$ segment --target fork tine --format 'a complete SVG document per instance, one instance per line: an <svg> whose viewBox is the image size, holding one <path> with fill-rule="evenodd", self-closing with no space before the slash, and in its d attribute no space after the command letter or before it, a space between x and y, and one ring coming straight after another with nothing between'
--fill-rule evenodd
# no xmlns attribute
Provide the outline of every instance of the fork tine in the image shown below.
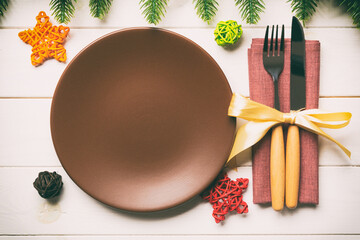
<svg viewBox="0 0 360 240"><path fill-rule="evenodd" d="M266 52L266 56L267 56L268 50L268 34L269 26L267 26L264 40L263 50L264 56Z"/></svg>
<svg viewBox="0 0 360 240"><path fill-rule="evenodd" d="M269 56L273 56L274 55L273 52L273 41L274 29L274 25L272 25L272 30L270 43L270 47Z"/></svg>
<svg viewBox="0 0 360 240"><path fill-rule="evenodd" d="M283 53L284 49L284 25L282 25L281 41L280 44L280 52Z"/></svg>
<svg viewBox="0 0 360 240"><path fill-rule="evenodd" d="M275 54L273 55L278 56L278 25L276 25L276 30L275 45Z"/></svg>

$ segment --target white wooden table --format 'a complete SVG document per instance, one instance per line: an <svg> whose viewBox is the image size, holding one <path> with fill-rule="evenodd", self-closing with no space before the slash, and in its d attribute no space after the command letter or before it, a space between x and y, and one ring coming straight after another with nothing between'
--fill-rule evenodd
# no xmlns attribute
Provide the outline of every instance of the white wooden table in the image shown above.
<svg viewBox="0 0 360 240"><path fill-rule="evenodd" d="M316 207L301 207L293 211L274 212L271 208L252 204L252 182L243 198L249 203L249 213L245 215L229 215L223 224L216 224L211 216L212 210L211 205L197 198L180 207L159 213L145 214L132 214L112 209L91 198L74 184L63 170L52 145L49 122L51 99L58 80L66 65L51 59L37 69L30 64L31 47L18 38L18 32L35 26L35 16L42 10L49 14L49 0L11 0L8 12L0 22L0 239L76 239L108 240L119 239L240 239L360 239L360 144L360 30L353 28L350 17L334 5L334 0L322 1L315 15L305 29L306 38L321 40L321 55L320 108L339 111L351 111L353 115L352 122L344 129L327 131L352 151L352 161L334 144L320 137L320 204ZM158 26L180 33L195 41L212 55L226 74L233 91L248 95L248 73L247 52L252 38L264 36L265 25L285 23L287 36L290 36L291 16L290 4L283 0L266 0L266 13L262 14L262 20L255 26L243 25L244 33L239 47L231 51L218 47L213 39L214 26L218 21L232 19L242 22L233 0L219 1L219 11L213 24L207 25L196 16L192 0L170 0L165 19ZM68 62L85 46L102 35L123 27L148 26L141 14L138 0L115 1L105 21L92 18L89 13L88 1L77 0L75 16L70 24L71 30L66 43ZM58 172L63 176L64 190L58 202L52 203L40 198L32 185L37 173L45 170ZM241 166L237 172L232 172L232 177L251 177L250 150L238 157Z"/></svg>

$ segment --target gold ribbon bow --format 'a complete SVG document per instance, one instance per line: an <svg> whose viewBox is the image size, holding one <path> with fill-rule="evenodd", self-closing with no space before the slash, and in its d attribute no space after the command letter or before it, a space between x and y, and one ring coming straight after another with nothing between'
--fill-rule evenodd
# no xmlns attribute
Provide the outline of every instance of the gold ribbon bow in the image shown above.
<svg viewBox="0 0 360 240"><path fill-rule="evenodd" d="M232 150L228 159L228 162L239 153L255 144L275 125L285 123L294 124L310 132L323 136L337 144L347 155L350 159L352 153L340 143L320 129L320 127L326 128L337 129L342 128L349 124L352 115L348 112L328 112L317 109L301 110L288 113L283 113L275 109L248 99L241 95L234 93L228 111L228 115L231 116L241 118L249 121L238 129Z"/></svg>

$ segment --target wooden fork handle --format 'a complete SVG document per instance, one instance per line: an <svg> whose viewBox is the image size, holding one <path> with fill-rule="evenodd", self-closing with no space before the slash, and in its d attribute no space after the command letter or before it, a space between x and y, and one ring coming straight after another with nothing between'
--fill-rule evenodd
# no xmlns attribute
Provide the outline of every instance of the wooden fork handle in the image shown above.
<svg viewBox="0 0 360 240"><path fill-rule="evenodd" d="M287 141L286 148L286 190L285 188L286 196L286 206L289 208L296 208L298 203L299 182L300 168L300 147L299 132L299 128L295 125L290 125L288 129Z"/></svg>
<svg viewBox="0 0 360 240"><path fill-rule="evenodd" d="M271 191L271 195L272 205L273 209L279 211L283 209L284 205L285 178L285 160L284 145L283 130L282 125L277 125L279 126L274 127L272 131L271 143L270 162L270 169Z"/></svg>

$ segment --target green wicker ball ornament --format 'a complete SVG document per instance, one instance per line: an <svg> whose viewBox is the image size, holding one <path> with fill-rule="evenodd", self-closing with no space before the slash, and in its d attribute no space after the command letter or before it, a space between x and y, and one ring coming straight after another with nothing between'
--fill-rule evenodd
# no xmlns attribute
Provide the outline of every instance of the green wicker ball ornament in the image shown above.
<svg viewBox="0 0 360 240"><path fill-rule="evenodd" d="M241 25L238 25L236 21L232 20L229 20L225 22L221 21L218 23L214 32L215 38L216 43L220 46L228 46L233 44L236 43L241 36L243 31L242 30Z"/></svg>

